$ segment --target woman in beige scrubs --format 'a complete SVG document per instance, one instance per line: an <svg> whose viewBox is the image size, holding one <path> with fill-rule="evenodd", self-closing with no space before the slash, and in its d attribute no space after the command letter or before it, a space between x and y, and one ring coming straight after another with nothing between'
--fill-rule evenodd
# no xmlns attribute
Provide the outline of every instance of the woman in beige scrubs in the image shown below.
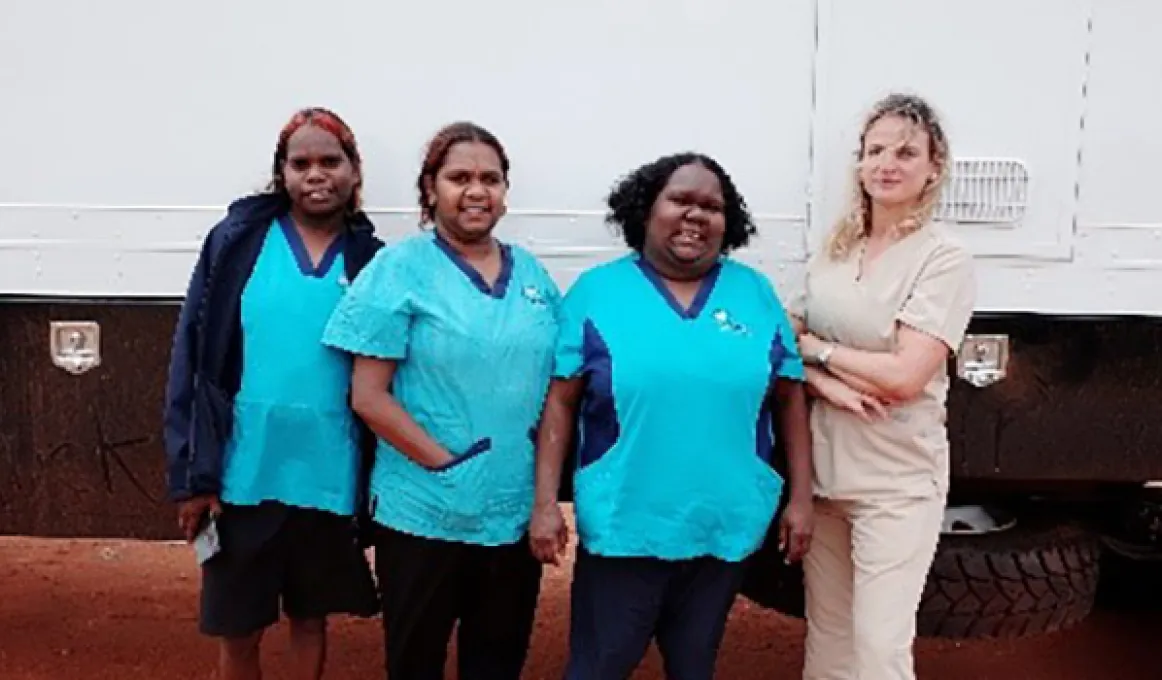
<svg viewBox="0 0 1162 680"><path fill-rule="evenodd" d="M814 397L811 416L815 473L816 525L814 542L804 562L808 624L804 679L812 680L897 680L914 678L912 651L917 607L938 540L948 487L949 459L945 420L948 357L958 348L975 304L975 281L971 257L932 216L949 171L949 147L940 123L928 104L913 96L892 95L875 105L860 134L851 210L835 227L824 249L809 263L805 294L795 313L810 391Z"/></svg>

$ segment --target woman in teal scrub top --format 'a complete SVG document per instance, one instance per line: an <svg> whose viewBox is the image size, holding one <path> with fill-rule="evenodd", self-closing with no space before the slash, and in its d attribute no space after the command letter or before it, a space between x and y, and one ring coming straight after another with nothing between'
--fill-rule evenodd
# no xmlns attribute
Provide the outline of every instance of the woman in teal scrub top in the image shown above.
<svg viewBox="0 0 1162 680"><path fill-rule="evenodd" d="M234 201L224 219L211 230L195 267L179 319L170 366L165 419L170 497L178 503L179 523L187 538L217 529L221 549L202 564L200 631L220 640L219 673L224 678L260 678L260 643L265 631L285 612L290 624L291 649L302 677L321 678L326 654L326 618L335 613L374 615L378 607L371 570L356 540L354 517L361 498L362 429L349 405L351 358L320 343L323 330L347 284L382 246L361 207L362 163L352 130L333 112L313 107L296 113L278 136L269 191Z"/></svg>
<svg viewBox="0 0 1162 680"><path fill-rule="evenodd" d="M460 679L518 680L525 661L542 570L529 551L526 536L533 495L534 447L532 442L552 368L559 291L537 259L520 247L499 241L492 233L504 213L510 162L495 135L471 123L455 123L440 131L429 145L417 184L423 221L435 228L382 250L358 278L330 321L323 341L354 355L353 406L380 439L371 484L371 513L380 530L376 542L376 569L382 588L388 677L409 680L443 679L448 641L457 621Z"/></svg>
<svg viewBox="0 0 1162 680"><path fill-rule="evenodd" d="M542 561L554 562L565 547L565 523L556 500L563 473L572 475L579 540L572 591L568 680L620 680L629 676L655 638L669 678L710 680L727 616L741 582L745 560L761 546L785 492L790 497L779 524L787 559L798 560L806 552L811 535L810 436L803 383L804 371L793 329L773 286L760 272L728 256L747 244L755 229L744 200L725 169L706 155L683 153L660 158L633 171L610 193L607 222L620 229L630 253L582 273L562 303L555 365L539 443L537 501L530 532L535 553ZM787 485L769 461L777 432L789 458L790 479ZM578 429L575 469L563 471L566 446Z"/></svg>

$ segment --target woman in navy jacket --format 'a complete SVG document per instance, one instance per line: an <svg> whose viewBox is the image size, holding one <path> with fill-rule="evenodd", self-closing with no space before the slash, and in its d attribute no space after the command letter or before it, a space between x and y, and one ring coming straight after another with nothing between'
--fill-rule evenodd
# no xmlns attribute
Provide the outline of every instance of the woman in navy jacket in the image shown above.
<svg viewBox="0 0 1162 680"><path fill-rule="evenodd" d="M374 440L349 409L350 358L321 345L322 327L350 283L382 245L360 206L361 161L353 134L338 116L321 108L299 111L282 131L275 151L269 192L236 200L204 241L177 324L167 387L165 420L169 497L179 505L179 524L188 541L204 530L217 531L220 549L204 561L200 625L202 633L221 638L220 674L226 678L260 677L258 649L263 630L278 620L280 607L290 620L292 648L304 677L321 677L325 653L325 619L334 612L373 616L377 609L374 583L357 541L353 517L366 507L364 456L372 455Z"/></svg>

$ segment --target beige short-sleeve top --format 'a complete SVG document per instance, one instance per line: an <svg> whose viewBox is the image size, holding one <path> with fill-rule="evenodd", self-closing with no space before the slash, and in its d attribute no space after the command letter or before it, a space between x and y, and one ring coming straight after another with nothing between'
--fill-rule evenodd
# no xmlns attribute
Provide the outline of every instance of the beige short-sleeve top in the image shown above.
<svg viewBox="0 0 1162 680"><path fill-rule="evenodd" d="M898 339L898 324L905 324L943 341L954 353L958 350L975 306L976 288L972 256L940 224L930 224L890 245L874 262L866 276L859 277L860 248L855 248L846 260L834 261L823 251L809 262L803 295L791 309L814 335L850 348L872 351L892 351ZM947 371L940 371L913 401L891 407L891 418L870 424L819 399L812 404L811 415L816 495L829 498L852 499L883 497L930 497L948 492L949 460L945 405L949 384Z"/></svg>

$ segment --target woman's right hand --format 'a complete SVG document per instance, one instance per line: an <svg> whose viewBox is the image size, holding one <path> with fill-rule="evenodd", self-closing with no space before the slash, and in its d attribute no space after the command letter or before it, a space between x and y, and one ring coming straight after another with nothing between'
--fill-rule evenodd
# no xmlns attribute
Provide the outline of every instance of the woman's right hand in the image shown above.
<svg viewBox="0 0 1162 680"><path fill-rule="evenodd" d="M530 547L534 556L542 563L559 566L561 558L565 553L569 538L569 531L558 503L554 502L539 503L534 509L531 519L529 531L530 537Z"/></svg>
<svg viewBox="0 0 1162 680"><path fill-rule="evenodd" d="M432 472L440 471L452 465L458 458L446 450L436 445L431 452L425 453L423 460L417 460L421 466Z"/></svg>
<svg viewBox="0 0 1162 680"><path fill-rule="evenodd" d="M889 418L888 405L880 399L860 392L837 379L831 378L817 388L821 396L834 407L854 414L864 421L869 423L884 419Z"/></svg>
<svg viewBox="0 0 1162 680"><path fill-rule="evenodd" d="M217 495L204 495L192 497L178 503L178 524L188 542L193 542L201 526L204 515L208 512L211 516L216 518L222 511L220 501Z"/></svg>

